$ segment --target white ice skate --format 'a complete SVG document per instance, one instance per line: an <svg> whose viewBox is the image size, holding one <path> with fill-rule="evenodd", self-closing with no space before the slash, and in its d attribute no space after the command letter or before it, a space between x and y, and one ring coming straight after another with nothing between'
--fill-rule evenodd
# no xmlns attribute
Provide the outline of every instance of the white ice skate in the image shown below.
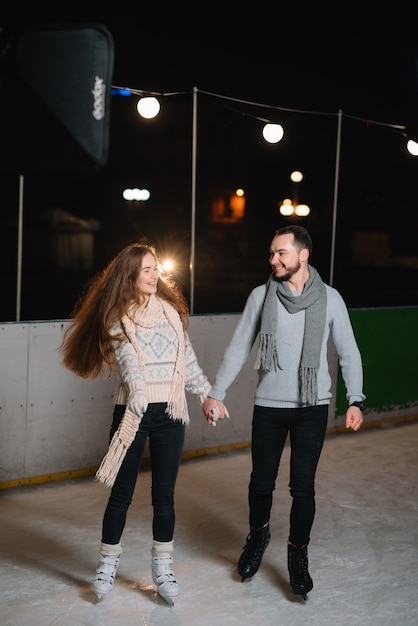
<svg viewBox="0 0 418 626"><path fill-rule="evenodd" d="M157 589L158 594L170 605L174 605L174 599L179 595L180 586L176 579L174 572L172 571L173 557L169 556L170 557L152 557L152 577Z"/></svg>
<svg viewBox="0 0 418 626"><path fill-rule="evenodd" d="M95 576L92 582L92 588L97 597L97 601L100 601L102 597L111 591L116 574L118 563L119 565L120 555L112 556L100 555L100 559L98 567L97 567Z"/></svg>

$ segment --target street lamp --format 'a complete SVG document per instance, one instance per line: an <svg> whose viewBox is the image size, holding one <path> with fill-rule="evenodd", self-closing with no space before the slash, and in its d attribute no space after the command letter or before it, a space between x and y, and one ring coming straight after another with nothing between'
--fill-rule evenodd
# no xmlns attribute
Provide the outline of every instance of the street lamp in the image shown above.
<svg viewBox="0 0 418 626"><path fill-rule="evenodd" d="M281 215L288 217L295 215L298 217L306 217L310 212L310 207L305 204L294 204L291 199L286 199L282 200L284 201L279 205L279 211Z"/></svg>
<svg viewBox="0 0 418 626"><path fill-rule="evenodd" d="M310 212L310 207L305 204L299 204L298 199L298 193L295 191L293 200L286 198L279 206L279 211L281 215L288 217L294 215L298 217L306 217ZM290 175L290 179L295 185L299 183L303 180L303 175L301 171L295 170Z"/></svg>
<svg viewBox="0 0 418 626"><path fill-rule="evenodd" d="M123 191L123 198L128 201L133 201L137 202L142 201L147 201L150 197L150 191L147 189L132 188L128 188Z"/></svg>

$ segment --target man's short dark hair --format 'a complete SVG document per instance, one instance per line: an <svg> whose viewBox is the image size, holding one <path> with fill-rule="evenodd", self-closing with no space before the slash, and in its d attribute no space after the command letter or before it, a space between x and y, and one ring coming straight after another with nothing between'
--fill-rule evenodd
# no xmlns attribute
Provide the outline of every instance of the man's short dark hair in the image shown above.
<svg viewBox="0 0 418 626"><path fill-rule="evenodd" d="M305 227L299 225L291 224L275 231L275 236L289 234L293 234L295 247L296 247L300 250L306 248L311 255L313 246L311 238L308 231Z"/></svg>

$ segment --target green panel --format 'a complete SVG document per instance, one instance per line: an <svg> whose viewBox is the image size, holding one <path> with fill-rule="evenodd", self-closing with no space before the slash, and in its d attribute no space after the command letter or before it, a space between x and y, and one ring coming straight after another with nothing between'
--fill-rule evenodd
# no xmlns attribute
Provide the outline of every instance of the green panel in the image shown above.
<svg viewBox="0 0 418 626"><path fill-rule="evenodd" d="M366 396L367 411L384 412L418 405L418 307L411 308L353 309L349 311L354 331L362 357L364 369L364 392ZM337 383L336 416L345 414L347 404L345 394L345 388L339 368Z"/></svg>

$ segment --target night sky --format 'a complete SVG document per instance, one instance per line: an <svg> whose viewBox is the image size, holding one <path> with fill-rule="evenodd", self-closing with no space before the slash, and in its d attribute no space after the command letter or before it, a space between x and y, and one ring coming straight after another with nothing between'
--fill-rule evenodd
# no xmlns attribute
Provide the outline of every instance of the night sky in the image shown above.
<svg viewBox="0 0 418 626"><path fill-rule="evenodd" d="M6 66L20 35L28 29L46 24L75 25L102 24L110 31L114 49L113 85L159 94L185 93L187 115L174 125L167 114L175 98L163 99L163 112L155 126L140 126L132 104L112 99L109 162L94 182L69 175L65 181L55 175L27 176L25 201L27 273L27 302L38 293L48 298L50 285L67 293L65 302L53 312L48 301L40 310L25 304L28 317L66 317L88 275L70 276L70 286L62 284L62 275L33 262L35 236L29 235L30 220L47 214L54 202L71 213L103 222L95 255L98 268L127 241L147 229L153 243L181 240L187 258L190 200L190 98L194 86L201 92L231 98L230 102L203 96L199 103L198 204L203 209L216 185L246 183L248 214L247 229L211 234L203 221L197 225L202 237L208 233L209 241L198 240L201 285L212 303L207 277L211 276L217 291L234 263L248 278L231 307L237 311L252 286L268 272L267 253L270 234L281 224L277 216L278 197L284 194L289 171L295 167L306 171L304 191L314 210L307 224L317 242L315 259L324 278L328 279L338 111L343 113L343 123L340 165L338 231L341 264L352 263L349 240L353 231L390 231L392 256L416 259L418 226L416 176L418 160L404 154L406 134L418 131L417 69L418 37L412 20L366 9L305 7L300 3L267 10L261 5L248 10L241 4L212 3L192 10L173 5L163 8L157 4L147 9L122 1L106 10L101 3L73 3L39 2L20 12L13 3L5 3L0 21L1 67ZM336 283L351 305L391 303L416 304L418 293L410 294L411 277L405 279L401 297L380 298L388 269L375 285L379 297L367 299L369 279L363 267L354 281L363 281L361 297L351 295L352 270L336 275ZM135 185L152 186L154 201L151 211L136 217L126 230L118 196L122 184L132 185L136 175ZM0 202L7 232L15 228L16 182L1 171ZM284 124L285 140L267 155L254 121L257 116ZM11 265L11 275L4 278L13 297L15 266ZM13 255L13 237L9 237L9 247L2 250L4 260ZM400 266L393 267L389 280L396 282ZM46 276L47 286L37 284L40 275ZM13 304L0 317L7 319ZM242 279L232 277L232 283L237 286ZM414 263L412 281L417 283Z"/></svg>
<svg viewBox="0 0 418 626"><path fill-rule="evenodd" d="M174 4L162 6L156 3L147 9L122 0L108 11L98 2L73 3L39 2L22 11L17 11L15 3L3 3L6 17L3 26L5 39L13 38L24 29L41 23L100 23L106 25L114 38L115 52L114 83L133 88L156 91L190 90L194 85L200 89L279 106L332 112L341 109L348 114L394 123L404 123L415 108L416 86L415 59L418 43L415 25L408 16L394 16L392 11L374 11L363 4L357 11L351 4L347 7L319 8L316 3L292 3L291 7L283 3L267 11L263 4L245 10L241 3L212 3L195 10Z"/></svg>

